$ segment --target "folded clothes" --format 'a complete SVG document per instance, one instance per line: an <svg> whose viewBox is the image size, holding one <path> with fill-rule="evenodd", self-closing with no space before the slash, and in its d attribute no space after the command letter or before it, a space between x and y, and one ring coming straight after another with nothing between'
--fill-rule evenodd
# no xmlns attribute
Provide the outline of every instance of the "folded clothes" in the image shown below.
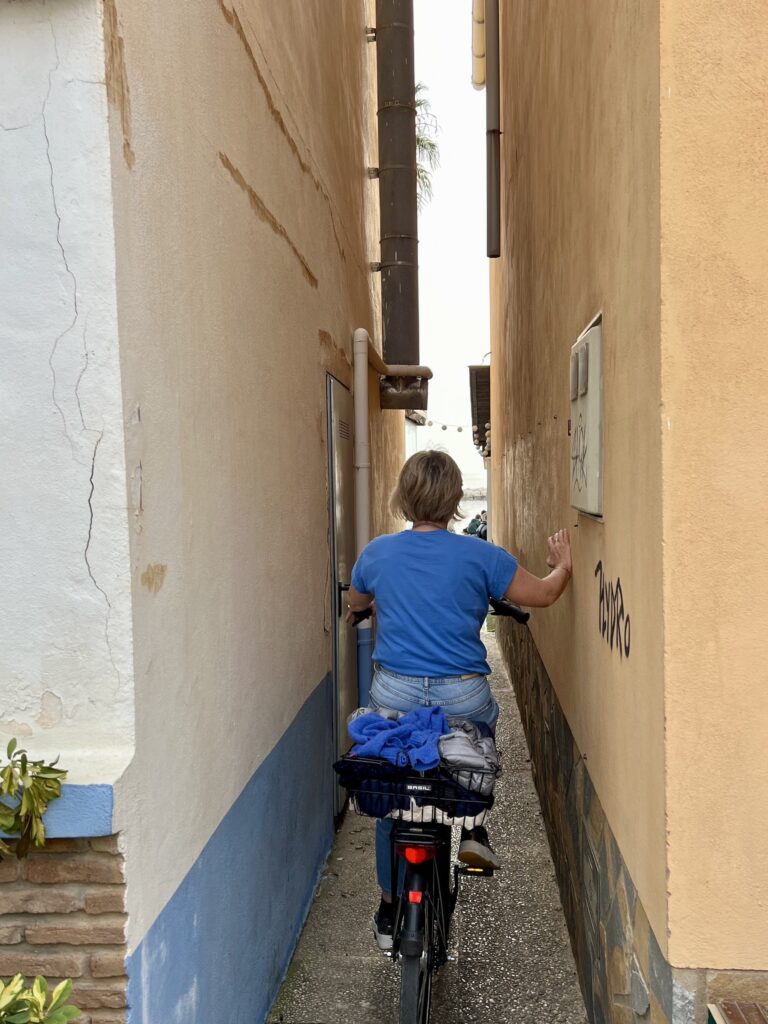
<svg viewBox="0 0 768 1024"><path fill-rule="evenodd" d="M500 774L499 759L494 739L480 725L467 720L450 719L451 731L439 740L439 751L443 766L452 769L452 773L457 782L467 789L483 793L492 793L496 777Z"/></svg>
<svg viewBox="0 0 768 1024"><path fill-rule="evenodd" d="M362 715L349 721L348 728L350 735L356 742L350 753L358 757L381 758L401 767L409 765L417 771L427 771L438 766L440 762L439 743L440 737L451 732L443 709L438 706L414 709L397 720L386 719L376 712Z"/></svg>

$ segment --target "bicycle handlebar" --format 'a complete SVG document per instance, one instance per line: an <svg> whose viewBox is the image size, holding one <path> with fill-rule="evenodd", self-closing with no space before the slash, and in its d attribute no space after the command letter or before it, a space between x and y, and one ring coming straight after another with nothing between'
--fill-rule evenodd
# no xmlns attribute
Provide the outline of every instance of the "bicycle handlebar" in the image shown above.
<svg viewBox="0 0 768 1024"><path fill-rule="evenodd" d="M503 599L499 600L491 598L490 602L494 614L498 616L505 616L514 618L519 624L526 624L530 617L530 613L524 611L517 606Z"/></svg>
<svg viewBox="0 0 768 1024"><path fill-rule="evenodd" d="M499 600L491 598L489 603L493 609L493 614L500 616L511 617L521 624L527 623L530 617L530 613L525 611L503 599ZM356 626L366 619L370 618L372 613L370 607L361 611L354 612L352 624Z"/></svg>

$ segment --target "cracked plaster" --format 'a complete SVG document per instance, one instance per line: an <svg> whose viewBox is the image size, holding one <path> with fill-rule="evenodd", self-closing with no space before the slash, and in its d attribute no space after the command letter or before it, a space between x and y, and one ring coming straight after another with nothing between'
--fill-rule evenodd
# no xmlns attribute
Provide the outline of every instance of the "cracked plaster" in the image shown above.
<svg viewBox="0 0 768 1024"><path fill-rule="evenodd" d="M6 569L0 591L0 677L4 698L0 735L21 734L33 754L60 754L72 781L112 781L98 769L119 774L120 749L129 750L133 718L130 592L121 387L118 355L111 180L100 7L94 0L69 0L55 5L33 2L0 7L0 179L6 214L0 227L0 246L7 255L0 280L4 366L0 414L6 446L5 501L0 509L0 554Z"/></svg>

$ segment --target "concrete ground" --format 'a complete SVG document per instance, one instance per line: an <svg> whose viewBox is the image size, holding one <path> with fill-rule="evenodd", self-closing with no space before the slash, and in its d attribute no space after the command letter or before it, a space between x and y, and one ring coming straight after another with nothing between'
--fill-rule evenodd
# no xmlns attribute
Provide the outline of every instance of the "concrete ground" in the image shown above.
<svg viewBox="0 0 768 1024"><path fill-rule="evenodd" d="M494 878L464 879L451 928L451 946L456 959L446 964L437 975L432 1018L435 1024L584 1024L586 1018L539 807L527 760L527 749L514 698L493 634L484 634L493 671L492 685L502 711L496 739L503 755L504 774L497 785L497 799L489 824L490 838L504 865ZM268 1019L271 1024L397 1024L400 971L375 946L369 921L378 902L374 871L373 821L348 812L339 831L286 978Z"/></svg>

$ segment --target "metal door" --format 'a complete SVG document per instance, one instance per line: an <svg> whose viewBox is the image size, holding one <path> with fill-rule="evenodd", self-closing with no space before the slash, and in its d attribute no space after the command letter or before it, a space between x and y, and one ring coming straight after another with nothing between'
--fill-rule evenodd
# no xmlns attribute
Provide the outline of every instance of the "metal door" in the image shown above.
<svg viewBox="0 0 768 1024"><path fill-rule="evenodd" d="M334 749L337 757L349 746L345 720L357 705L357 654L355 628L345 622L346 596L355 559L355 540L353 431L354 412L351 392L329 374L327 378L330 529L332 639L333 643L333 706ZM335 814L341 811L345 797L344 791L336 786L335 801Z"/></svg>

